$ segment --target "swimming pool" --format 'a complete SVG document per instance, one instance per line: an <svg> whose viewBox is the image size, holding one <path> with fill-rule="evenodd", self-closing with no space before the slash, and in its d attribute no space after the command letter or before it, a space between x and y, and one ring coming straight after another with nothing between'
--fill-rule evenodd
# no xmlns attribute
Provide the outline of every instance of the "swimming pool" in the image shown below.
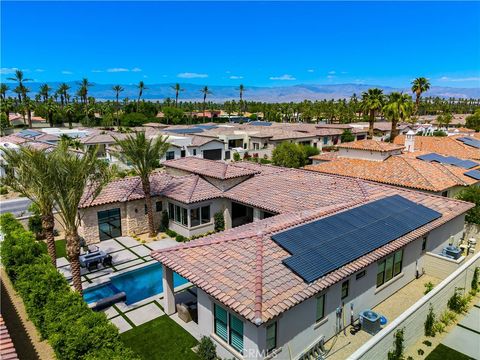
<svg viewBox="0 0 480 360"><path fill-rule="evenodd" d="M95 287L85 289L83 293L84 300L88 303L96 302L102 299L116 294L120 292L125 292L126 296L126 304L129 305L163 292L163 287L162 276L163 272L161 263L156 263L112 277L109 282ZM182 285L189 281L174 272L174 287Z"/></svg>

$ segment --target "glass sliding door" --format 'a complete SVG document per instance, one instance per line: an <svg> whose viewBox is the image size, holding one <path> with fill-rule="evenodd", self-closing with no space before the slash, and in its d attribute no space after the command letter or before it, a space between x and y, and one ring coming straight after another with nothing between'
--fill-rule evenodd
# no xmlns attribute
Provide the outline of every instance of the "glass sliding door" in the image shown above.
<svg viewBox="0 0 480 360"><path fill-rule="evenodd" d="M119 208L115 208L117 209L113 209L97 212L98 219L99 237L101 241L121 236L122 235L121 226L121 213Z"/></svg>

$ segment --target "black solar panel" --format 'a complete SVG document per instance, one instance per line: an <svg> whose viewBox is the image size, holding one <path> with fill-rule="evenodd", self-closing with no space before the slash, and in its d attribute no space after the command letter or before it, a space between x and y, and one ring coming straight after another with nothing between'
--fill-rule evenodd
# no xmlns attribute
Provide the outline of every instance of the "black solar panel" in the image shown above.
<svg viewBox="0 0 480 360"><path fill-rule="evenodd" d="M293 255L283 260L284 264L309 283L390 242L440 217L440 213L424 206L413 202L398 195L394 195L383 199L372 202L350 210L297 227L274 235L272 239Z"/></svg>
<svg viewBox="0 0 480 360"><path fill-rule="evenodd" d="M476 138L466 137L456 139L458 140L469 146L476 147L476 148L480 148L480 140L474 139Z"/></svg>
<svg viewBox="0 0 480 360"><path fill-rule="evenodd" d="M463 174L477 180L480 180L480 170L471 170L466 172Z"/></svg>
<svg viewBox="0 0 480 360"><path fill-rule="evenodd" d="M455 166L464 168L465 169L469 169L479 165L479 163L469 160L465 160L451 156L444 156L434 153L427 154L418 156L417 155L417 159L424 160L422 161L433 162L432 161L444 164L447 164Z"/></svg>

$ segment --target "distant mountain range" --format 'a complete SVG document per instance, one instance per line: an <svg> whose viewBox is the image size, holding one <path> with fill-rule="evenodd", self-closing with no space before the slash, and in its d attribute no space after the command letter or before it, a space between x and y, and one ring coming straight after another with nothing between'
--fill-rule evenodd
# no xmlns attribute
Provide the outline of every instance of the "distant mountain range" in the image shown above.
<svg viewBox="0 0 480 360"><path fill-rule="evenodd" d="M245 85L244 99L248 101L277 102L300 102L304 100L317 100L350 98L354 92L359 98L363 91L374 86L383 89L385 93L397 91L411 92L409 88L397 88L384 86L363 84L345 84L323 85L304 84L300 85L269 87L257 87ZM480 98L480 88L460 88L434 86L423 96L430 96L446 98L452 97L461 98ZM207 99L214 102L222 102L230 100L238 100L239 94L236 86L217 86L213 85L208 87L212 93ZM147 84L148 89L144 91L143 98L151 100L163 100L168 97L175 98L175 92L171 89L172 83L163 84ZM192 84L182 84L183 91L180 95L180 99L184 101L203 101L203 96L199 90L204 86ZM112 90L112 84L95 84L89 90L89 95L101 100L114 99L115 94ZM126 97L134 99L139 95L135 84L123 84L124 91L120 94L122 99ZM33 93L37 93L41 83L31 83L27 85ZM78 86L76 82L69 82L72 94ZM54 89L58 87L59 82L50 82L49 85ZM9 87L13 88L13 84Z"/></svg>

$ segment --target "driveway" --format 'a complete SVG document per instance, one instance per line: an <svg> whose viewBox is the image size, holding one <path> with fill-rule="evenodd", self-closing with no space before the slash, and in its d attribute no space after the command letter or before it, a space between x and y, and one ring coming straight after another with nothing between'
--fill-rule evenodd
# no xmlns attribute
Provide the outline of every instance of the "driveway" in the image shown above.
<svg viewBox="0 0 480 360"><path fill-rule="evenodd" d="M19 217L24 216L28 214L28 207L30 206L31 202L32 201L27 198L19 198L15 199L7 200L0 202L0 214L11 212L15 217Z"/></svg>

